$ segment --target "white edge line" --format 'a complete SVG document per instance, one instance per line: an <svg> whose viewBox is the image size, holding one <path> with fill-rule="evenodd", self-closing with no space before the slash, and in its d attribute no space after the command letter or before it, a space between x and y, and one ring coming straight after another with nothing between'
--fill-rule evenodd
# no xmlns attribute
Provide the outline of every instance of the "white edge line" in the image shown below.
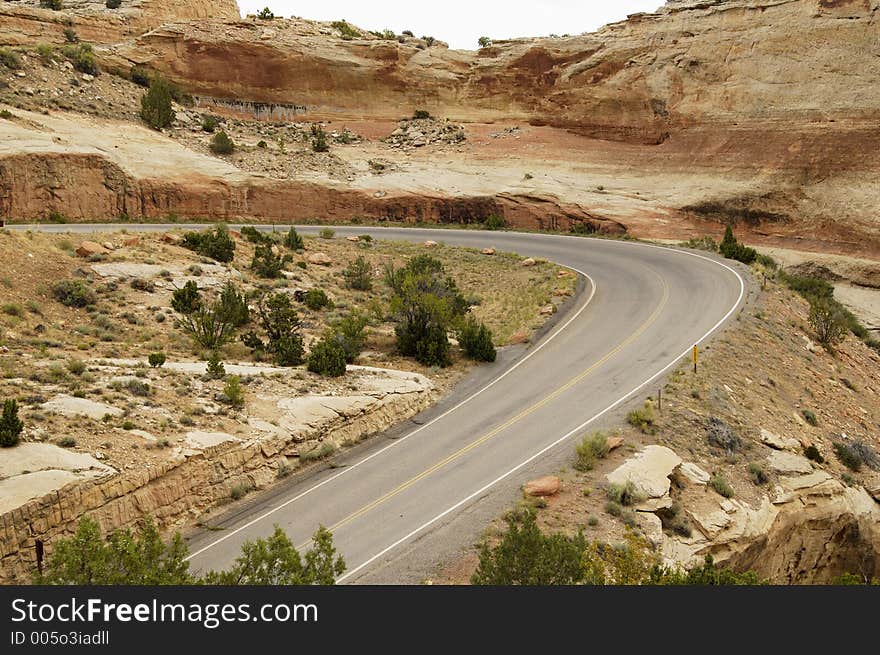
<svg viewBox="0 0 880 655"><path fill-rule="evenodd" d="M595 295L597 287L594 280L587 274L575 268L566 266L587 278L592 286L590 295L577 312L532 350L501 375L474 393L440 415L409 433L352 465L345 467L339 472L282 503L187 556L184 561L189 561L197 556L243 531L325 485L344 475L410 438L444 418L495 385L527 361L554 339L570 324L579 317L592 301Z"/></svg>
<svg viewBox="0 0 880 655"><path fill-rule="evenodd" d="M477 497L553 448L580 432L591 423L626 401L658 377L664 374L690 352L690 347L655 374L625 395L566 434L534 454L519 464L412 531L350 571L337 578L336 582L341 583L365 568L384 555L465 504ZM732 272L740 282L740 294L733 306L712 328L697 341L697 345L705 340L728 320L738 308L745 294L745 282L738 272L724 263L693 253L681 250L676 251L717 264ZM652 247L663 247L640 244Z"/></svg>

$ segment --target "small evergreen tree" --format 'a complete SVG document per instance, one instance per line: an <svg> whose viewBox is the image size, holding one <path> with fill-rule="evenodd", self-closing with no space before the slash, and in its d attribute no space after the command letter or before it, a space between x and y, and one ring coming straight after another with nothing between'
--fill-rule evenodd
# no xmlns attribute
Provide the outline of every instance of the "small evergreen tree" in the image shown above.
<svg viewBox="0 0 880 655"><path fill-rule="evenodd" d="M294 227L291 227L287 235L285 236L284 243L286 247L292 250L304 250L304 243L303 238L299 235Z"/></svg>
<svg viewBox="0 0 880 655"><path fill-rule="evenodd" d="M469 316L463 322L459 330L458 339L461 347L469 358L477 361L494 362L497 356L497 352L493 342L491 331L484 324Z"/></svg>
<svg viewBox="0 0 880 655"><path fill-rule="evenodd" d="M346 370L346 353L342 346L332 338L325 337L313 346L308 358L307 365L307 369L312 372L328 377L338 377L345 374Z"/></svg>
<svg viewBox="0 0 880 655"><path fill-rule="evenodd" d="M346 362L351 363L355 361L362 351L366 338L364 332L367 322L367 317L357 312L352 312L347 316L334 324L329 334L329 338L337 343L341 346L345 353Z"/></svg>
<svg viewBox="0 0 880 655"><path fill-rule="evenodd" d="M191 280L186 282L182 288L173 290L171 305L173 310L183 315L191 315L202 307L202 299L196 283Z"/></svg>
<svg viewBox="0 0 880 655"><path fill-rule="evenodd" d="M140 116L145 123L155 130L160 130L171 125L175 116L172 106L172 95L170 85L158 75L151 79L149 89L142 98Z"/></svg>
<svg viewBox="0 0 880 655"><path fill-rule="evenodd" d="M17 445L20 440L20 436L23 430L23 423L18 416L18 404L16 400L7 398L4 402L2 416L0 419L0 447L11 447Z"/></svg>
<svg viewBox="0 0 880 655"><path fill-rule="evenodd" d="M311 143L313 151L320 153L329 151L329 146L327 142L326 133L321 125L313 123L311 127L311 131L312 139Z"/></svg>
<svg viewBox="0 0 880 655"><path fill-rule="evenodd" d="M351 289L363 291L369 291L372 289L371 268L363 256L358 256L355 260L350 263L343 273L347 286Z"/></svg>
<svg viewBox="0 0 880 655"><path fill-rule="evenodd" d="M262 243L256 246L251 265L252 270L260 277L272 279L280 277L284 263L284 259L275 253L272 246L266 243Z"/></svg>
<svg viewBox="0 0 880 655"><path fill-rule="evenodd" d="M166 361L166 355L162 352L156 352L148 355L148 362L150 367L157 368L163 366Z"/></svg>
<svg viewBox="0 0 880 655"><path fill-rule="evenodd" d="M231 323L236 327L242 327L250 322L250 311L247 303L243 295L231 281L227 281L220 295L220 311L226 320Z"/></svg>
<svg viewBox="0 0 880 655"><path fill-rule="evenodd" d="M216 351L210 353L210 355L207 361L207 367L206 372L208 379L218 380L225 378L225 368Z"/></svg>
<svg viewBox="0 0 880 655"><path fill-rule="evenodd" d="M263 20L273 20L275 17L274 13L267 7L265 7L258 12L257 17Z"/></svg>
<svg viewBox="0 0 880 655"><path fill-rule="evenodd" d="M224 224L218 224L213 231L197 232L188 232L184 234L182 246L219 262L230 262L234 259L235 243Z"/></svg>
<svg viewBox="0 0 880 655"><path fill-rule="evenodd" d="M746 264L751 264L757 259L757 251L741 244L737 241L733 233L732 227L729 223L726 227L724 236L719 246L719 251L724 257L736 260Z"/></svg>
<svg viewBox="0 0 880 655"><path fill-rule="evenodd" d="M265 340L252 331L242 336L242 342L257 354L270 353L279 366L296 366L302 363L304 358L304 349L301 331L301 322L288 294L278 292L266 299L262 298L258 301L257 311L259 323L266 335Z"/></svg>
<svg viewBox="0 0 880 655"><path fill-rule="evenodd" d="M235 149L235 144L225 131L222 130L214 135L210 143L210 149L214 154L223 155L227 155L233 153Z"/></svg>

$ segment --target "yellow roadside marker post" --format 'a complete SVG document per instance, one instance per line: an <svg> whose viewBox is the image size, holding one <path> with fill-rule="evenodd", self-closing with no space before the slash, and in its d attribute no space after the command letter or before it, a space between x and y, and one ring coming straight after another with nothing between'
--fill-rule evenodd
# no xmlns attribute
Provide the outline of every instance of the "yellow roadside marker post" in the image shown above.
<svg viewBox="0 0 880 655"><path fill-rule="evenodd" d="M694 374L697 374L698 366L699 353L697 344L693 348L693 358L694 370Z"/></svg>

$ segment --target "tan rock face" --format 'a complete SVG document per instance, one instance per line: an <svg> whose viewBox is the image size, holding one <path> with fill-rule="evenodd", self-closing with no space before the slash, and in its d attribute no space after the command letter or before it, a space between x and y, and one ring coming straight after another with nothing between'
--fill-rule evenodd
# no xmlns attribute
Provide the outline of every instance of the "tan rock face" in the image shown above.
<svg viewBox="0 0 880 655"><path fill-rule="evenodd" d="M523 488L526 495L536 497L546 497L556 495L559 491L561 487L561 482L558 476L546 476L528 482Z"/></svg>

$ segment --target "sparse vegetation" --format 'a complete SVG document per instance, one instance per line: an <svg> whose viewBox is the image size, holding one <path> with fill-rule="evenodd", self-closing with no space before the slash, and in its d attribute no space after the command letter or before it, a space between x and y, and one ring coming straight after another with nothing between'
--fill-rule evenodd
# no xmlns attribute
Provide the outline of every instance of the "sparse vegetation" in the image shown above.
<svg viewBox="0 0 880 655"><path fill-rule="evenodd" d="M325 239L333 239L335 236L335 231L331 228L323 228L319 234L320 238Z"/></svg>
<svg viewBox="0 0 880 655"><path fill-rule="evenodd" d="M765 484L769 481L769 477L764 467L759 463L753 462L748 465L749 474L754 484L759 486Z"/></svg>
<svg viewBox="0 0 880 655"><path fill-rule="evenodd" d="M502 217L495 215L491 215L485 220L484 225L487 230L500 230L505 229L508 225L506 220Z"/></svg>
<svg viewBox="0 0 880 655"><path fill-rule="evenodd" d="M184 315L191 315L202 307L202 299L196 282L190 280L185 283L184 287L179 289L175 289L172 295L172 300L171 307L177 312Z"/></svg>
<svg viewBox="0 0 880 655"><path fill-rule="evenodd" d="M12 447L18 444L24 427L23 423L18 416L18 402L14 399L6 399L3 404L2 416L0 416L0 448Z"/></svg>
<svg viewBox="0 0 880 655"><path fill-rule="evenodd" d="M345 359L348 364L355 361L363 349L366 337L364 332L368 321L367 317L359 312L353 311L342 319L333 324L328 333L327 338L337 343L345 353Z"/></svg>
<svg viewBox="0 0 880 655"><path fill-rule="evenodd" d="M832 445L839 460L848 468L856 472L860 471L863 465L875 470L880 469L880 459L877 454L871 446L865 442L855 439L848 441L834 441Z"/></svg>
<svg viewBox="0 0 880 655"><path fill-rule="evenodd" d="M184 234L182 243L183 247L190 249L201 255L219 262L232 262L236 244L229 234L225 225L219 224L213 231L197 232L188 232Z"/></svg>
<svg viewBox="0 0 880 655"><path fill-rule="evenodd" d="M93 305L97 300L97 296L90 286L82 280L76 279L58 281L53 285L52 290L54 297L66 307L83 308Z"/></svg>
<svg viewBox="0 0 880 655"><path fill-rule="evenodd" d="M627 416L627 422L632 426L647 434L653 434L655 427L655 418L653 404L650 400L646 400L642 408L630 411Z"/></svg>
<svg viewBox="0 0 880 655"><path fill-rule="evenodd" d="M203 132L210 133L214 133L219 123L216 117L207 114L202 117L202 123L201 125Z"/></svg>
<svg viewBox="0 0 880 655"><path fill-rule="evenodd" d="M230 491L230 496L233 501L238 501L245 497L254 488L248 483L240 483L233 486Z"/></svg>
<svg viewBox="0 0 880 655"><path fill-rule="evenodd" d="M233 153L236 148L234 143L225 131L222 131L215 133L210 142L209 147L212 153L219 155L228 155Z"/></svg>
<svg viewBox="0 0 880 655"><path fill-rule="evenodd" d="M243 343L254 351L255 355L260 356L268 352L279 366L296 366L302 363L304 358L304 349L301 331L301 322L288 294L277 293L267 298L259 298L257 313L259 323L265 334L265 340L257 335L254 330L242 336Z"/></svg>
<svg viewBox="0 0 880 655"><path fill-rule="evenodd" d="M804 448L804 454L809 460L814 461L820 464L825 462L824 458L814 444Z"/></svg>
<svg viewBox="0 0 880 655"><path fill-rule="evenodd" d="M825 299L818 298L812 301L810 307L809 322L815 333L819 343L829 351L833 351L835 346L843 340L848 330L848 326L846 318L836 305Z"/></svg>
<svg viewBox="0 0 880 655"><path fill-rule="evenodd" d="M355 260L350 263L343 273L348 288L361 291L369 291L372 289L371 268L363 256L358 256Z"/></svg>
<svg viewBox="0 0 880 655"><path fill-rule="evenodd" d="M267 7L265 7L257 13L257 17L262 20L273 20L275 17L274 13Z"/></svg>
<svg viewBox="0 0 880 655"><path fill-rule="evenodd" d="M304 249L304 242L301 236L297 232L295 228L291 227L284 239L284 245L288 248L295 251L302 250Z"/></svg>
<svg viewBox="0 0 880 655"><path fill-rule="evenodd" d="M225 368L216 351L210 354L207 362L206 375L208 379L216 380L225 378Z"/></svg>
<svg viewBox="0 0 880 655"><path fill-rule="evenodd" d="M459 344L467 357L475 361L492 362L496 361L497 353L491 332L484 323L478 321L471 316L467 316L461 323L458 332L458 338Z"/></svg>
<svg viewBox="0 0 880 655"><path fill-rule="evenodd" d="M606 489L606 493L610 501L614 502L621 506L626 507L631 506L643 501L644 497L637 489L633 482L628 481L623 484L609 484Z"/></svg>
<svg viewBox="0 0 880 655"><path fill-rule="evenodd" d="M725 498L732 498L735 494L734 490L725 478L719 474L715 474L710 478L709 485L712 489Z"/></svg>
<svg viewBox="0 0 880 655"><path fill-rule="evenodd" d="M331 27L338 30L343 40L350 40L356 38L361 38L362 34L355 28L349 24L344 19L339 21L335 21L331 23Z"/></svg>
<svg viewBox="0 0 880 655"><path fill-rule="evenodd" d="M224 402L235 408L239 408L243 407L245 403L244 398L244 393L239 376L231 375L226 381L223 392L222 398Z"/></svg>
<svg viewBox="0 0 880 655"><path fill-rule="evenodd" d="M7 48L0 48L0 63L7 68L14 70L21 69L21 58L16 52Z"/></svg>
<svg viewBox="0 0 880 655"><path fill-rule="evenodd" d="M251 268L257 276L270 279L281 277L285 262L285 258L283 258L275 252L273 246L266 243L261 243L256 246L251 264Z"/></svg>
<svg viewBox="0 0 880 655"><path fill-rule="evenodd" d="M122 2L121 0L106 0L105 5L108 9L117 9L121 6Z"/></svg>
<svg viewBox="0 0 880 655"><path fill-rule="evenodd" d="M172 97L170 85L160 76L156 75L150 81L148 91L142 96L140 115L143 121L154 130L161 130L170 126L174 119L175 113L172 107Z"/></svg>
<svg viewBox="0 0 880 655"><path fill-rule="evenodd" d="M582 472L586 472L592 470L597 459L602 459L606 457L609 451L608 442L606 434L597 430L596 432L584 435L581 441L576 447L576 453L577 457L575 465L575 469Z"/></svg>
<svg viewBox="0 0 880 655"><path fill-rule="evenodd" d="M709 445L719 449L728 454L732 454L738 451L742 448L742 441L729 425L722 420L716 417L710 417L707 430L707 440Z"/></svg>
<svg viewBox="0 0 880 655"><path fill-rule="evenodd" d="M818 427L818 420L816 414L810 409L802 409L801 413L805 421L810 425L814 427Z"/></svg>
<svg viewBox="0 0 880 655"><path fill-rule="evenodd" d="M337 377L345 374L346 370L346 352L336 339L325 337L313 346L307 361L307 369L312 372L328 377Z"/></svg>
<svg viewBox="0 0 880 655"><path fill-rule="evenodd" d="M311 127L311 137L312 135L311 144L312 150L317 153L329 152L329 146L326 133L321 125L314 122Z"/></svg>
<svg viewBox="0 0 880 655"><path fill-rule="evenodd" d="M319 311L327 307L332 306L332 302L329 298L324 290L319 288L312 288L307 291L305 295L304 303L311 311Z"/></svg>

